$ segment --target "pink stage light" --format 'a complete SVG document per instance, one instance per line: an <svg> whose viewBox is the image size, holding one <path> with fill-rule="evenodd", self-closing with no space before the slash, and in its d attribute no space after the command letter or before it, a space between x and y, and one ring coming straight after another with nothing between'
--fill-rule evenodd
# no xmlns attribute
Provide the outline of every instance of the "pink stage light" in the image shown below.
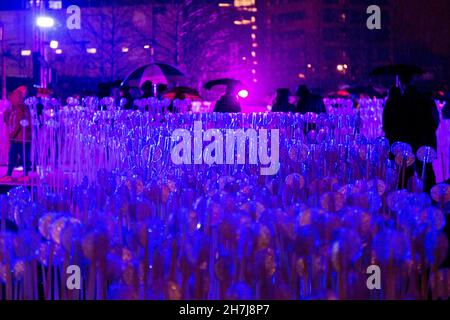
<svg viewBox="0 0 450 320"><path fill-rule="evenodd" d="M238 96L241 98L246 99L248 97L249 93L247 90L243 89L244 90L240 90L238 93Z"/></svg>

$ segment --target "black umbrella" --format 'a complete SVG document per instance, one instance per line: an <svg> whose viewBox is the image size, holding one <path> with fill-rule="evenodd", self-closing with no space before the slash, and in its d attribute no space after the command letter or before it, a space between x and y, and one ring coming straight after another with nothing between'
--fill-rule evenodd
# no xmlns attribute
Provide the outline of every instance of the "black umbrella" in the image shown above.
<svg viewBox="0 0 450 320"><path fill-rule="evenodd" d="M242 87L243 85L243 83L241 81L229 78L221 78L223 79L218 79L207 82L203 87L204 87L204 89L210 90L214 87L216 86L223 85L229 87Z"/></svg>
<svg viewBox="0 0 450 320"><path fill-rule="evenodd" d="M388 65L375 68L370 74L371 76L392 75L398 76L402 75L409 76L418 75L422 75L425 73L424 70L419 67L414 65L399 64L396 64L392 65Z"/></svg>
<svg viewBox="0 0 450 320"><path fill-rule="evenodd" d="M181 80L185 75L179 70L175 67L167 64L161 63L151 63L138 68L131 73L122 83L122 85L127 85L131 87L141 87L142 84L147 81L150 81L156 84L168 84L171 82L177 82Z"/></svg>

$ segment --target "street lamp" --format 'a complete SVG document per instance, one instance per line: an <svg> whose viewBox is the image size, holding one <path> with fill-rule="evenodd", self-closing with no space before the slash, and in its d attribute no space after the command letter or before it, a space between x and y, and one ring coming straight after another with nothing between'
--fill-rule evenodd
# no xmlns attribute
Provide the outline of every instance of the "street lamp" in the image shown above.
<svg viewBox="0 0 450 320"><path fill-rule="evenodd" d="M40 28L50 28L54 26L55 22L53 18L46 16L38 16L36 20L36 25Z"/></svg>
<svg viewBox="0 0 450 320"><path fill-rule="evenodd" d="M46 29L52 28L55 24L55 20L51 17L45 15L45 2L33 2L33 13L34 15L39 8L40 12L40 15L36 17L35 25L39 30L38 34L35 37L35 50L36 50L33 54L33 73L39 74L40 81L39 82L41 87L46 88L49 80L49 71L48 66L42 64L41 57L45 62L46 60L45 33ZM53 40L50 44L50 48L56 49L58 46L58 42Z"/></svg>
<svg viewBox="0 0 450 320"><path fill-rule="evenodd" d="M238 93L238 96L243 99L246 99L248 97L249 93L246 89L242 89L244 90L240 90Z"/></svg>

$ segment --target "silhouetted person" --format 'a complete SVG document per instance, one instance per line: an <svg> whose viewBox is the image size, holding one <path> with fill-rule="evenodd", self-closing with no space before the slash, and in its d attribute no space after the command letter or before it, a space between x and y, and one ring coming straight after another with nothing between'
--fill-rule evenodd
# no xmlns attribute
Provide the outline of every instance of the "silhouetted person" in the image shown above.
<svg viewBox="0 0 450 320"><path fill-rule="evenodd" d="M126 99L126 103L123 105L123 109L128 110L132 110L134 107L134 103L132 95L131 95L129 86L125 85L120 88L120 99Z"/></svg>
<svg viewBox="0 0 450 320"><path fill-rule="evenodd" d="M285 88L281 88L277 90L277 95L275 99L274 103L272 107L272 112L286 112L286 113L295 111L295 106L289 102L290 94L290 93L289 89Z"/></svg>
<svg viewBox="0 0 450 320"><path fill-rule="evenodd" d="M434 101L428 96L423 95L419 93L416 87L412 86L408 86L405 91L404 98L406 107L409 106L412 108L412 112L413 120L407 130L410 134L411 141L410 142L415 154L421 146L431 146L435 150L437 150L437 137L436 132L439 125L439 120L436 116L436 106ZM435 173L431 162L426 165L425 173L426 177L424 183L425 191L429 192L431 188L435 185L436 181ZM419 175L422 175L422 162L418 161L417 168Z"/></svg>
<svg viewBox="0 0 450 320"><path fill-rule="evenodd" d="M383 114L383 128L387 137L391 144L397 141L401 141L410 144L415 155L420 147L425 146L429 146L437 150L437 141L436 132L440 121L436 117L436 105L432 98L419 92L415 86L411 85L412 76L406 75L402 75L400 88L392 89ZM435 174L431 163L426 165L425 179L424 184L425 191L429 192L431 188L436 182ZM422 162L417 160L415 166L419 176L422 176ZM406 178L408 179L414 174L414 169L412 166L407 172Z"/></svg>
<svg viewBox="0 0 450 320"><path fill-rule="evenodd" d="M326 113L325 105L321 96L312 93L305 85L301 85L298 89L296 94L299 98L296 108L297 113L305 114L311 112L318 114L322 113Z"/></svg>
<svg viewBox="0 0 450 320"><path fill-rule="evenodd" d="M120 87L121 83L117 81L113 82L111 87L110 90L110 96L114 99L115 105L119 105L120 101Z"/></svg>
<svg viewBox="0 0 450 320"><path fill-rule="evenodd" d="M400 88L394 86L390 89L389 94L385 107L383 111L383 130L387 139L388 139L391 144L398 141L407 141L407 131L405 118L406 114L406 110L404 110L404 105L402 102L402 94Z"/></svg>
<svg viewBox="0 0 450 320"><path fill-rule="evenodd" d="M168 86L165 84L157 84L157 89L156 87L157 94L157 98L160 100L164 99L163 98L163 93L168 90Z"/></svg>
<svg viewBox="0 0 450 320"><path fill-rule="evenodd" d="M99 99L106 98L104 97L109 97L110 93L110 91L111 85L107 83L99 83L97 86L97 95Z"/></svg>
<svg viewBox="0 0 450 320"><path fill-rule="evenodd" d="M214 112L223 113L236 113L241 112L241 108L237 93L237 88L236 88L232 86L228 86L225 94L221 96L221 97L216 103L214 110Z"/></svg>
<svg viewBox="0 0 450 320"><path fill-rule="evenodd" d="M153 84L151 81L146 81L142 84L141 89L143 92L143 94L141 98L149 98L154 97Z"/></svg>

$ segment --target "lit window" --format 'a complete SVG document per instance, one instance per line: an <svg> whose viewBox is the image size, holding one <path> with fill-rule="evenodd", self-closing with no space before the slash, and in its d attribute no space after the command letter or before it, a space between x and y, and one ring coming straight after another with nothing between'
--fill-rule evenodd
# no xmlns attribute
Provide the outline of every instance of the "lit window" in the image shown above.
<svg viewBox="0 0 450 320"><path fill-rule="evenodd" d="M255 6L255 0L234 0L234 6L237 7L248 7Z"/></svg>
<svg viewBox="0 0 450 320"><path fill-rule="evenodd" d="M30 56L31 54L31 50L21 50L21 56Z"/></svg>
<svg viewBox="0 0 450 320"><path fill-rule="evenodd" d="M50 48L55 49L57 49L59 44L58 41L54 40L53 39L50 43Z"/></svg>
<svg viewBox="0 0 450 320"><path fill-rule="evenodd" d="M49 3L49 9L58 10L62 9L62 1L54 1L50 0Z"/></svg>
<svg viewBox="0 0 450 320"><path fill-rule="evenodd" d="M251 21L249 20L244 19L242 20L235 20L234 23L236 25L247 25L251 24Z"/></svg>

